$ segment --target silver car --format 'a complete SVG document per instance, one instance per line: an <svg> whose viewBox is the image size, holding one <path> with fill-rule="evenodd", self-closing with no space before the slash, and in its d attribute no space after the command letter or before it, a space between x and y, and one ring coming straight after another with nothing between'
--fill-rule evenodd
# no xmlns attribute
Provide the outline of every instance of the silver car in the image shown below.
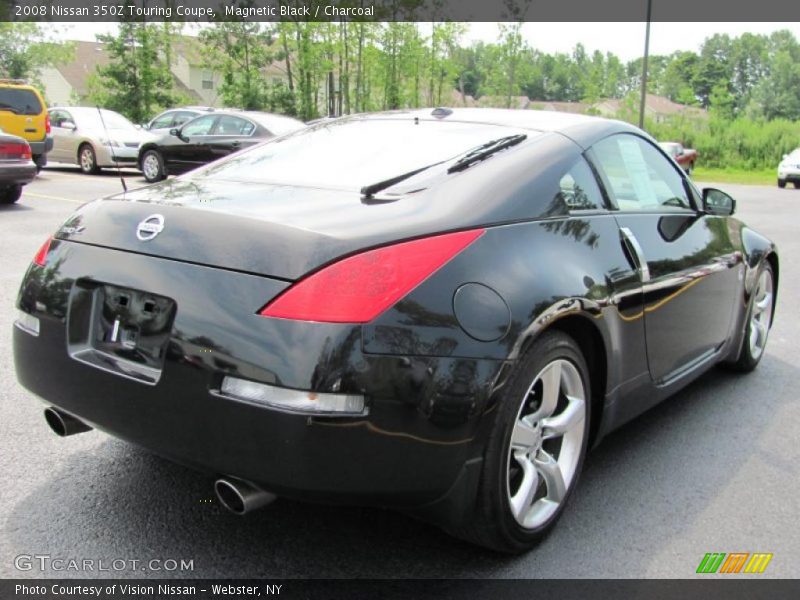
<svg viewBox="0 0 800 600"><path fill-rule="evenodd" d="M91 107L56 107L49 110L54 145L48 156L49 161L62 163L77 164L85 174L95 174L105 167L128 167L137 168L138 147L147 140L152 139L152 135L137 128L121 114L113 111Z"/></svg>
<svg viewBox="0 0 800 600"><path fill-rule="evenodd" d="M784 188L788 182L793 183L796 188L800 188L800 148L796 148L790 155L784 155L782 160L779 164L777 172L778 186Z"/></svg>

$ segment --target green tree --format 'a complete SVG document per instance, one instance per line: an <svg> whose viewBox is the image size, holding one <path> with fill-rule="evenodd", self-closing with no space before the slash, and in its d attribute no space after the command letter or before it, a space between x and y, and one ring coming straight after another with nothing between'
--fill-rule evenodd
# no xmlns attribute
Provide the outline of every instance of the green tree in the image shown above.
<svg viewBox="0 0 800 600"><path fill-rule="evenodd" d="M27 22L6 22L0 21L0 77L18 79L36 79L39 69L68 61L72 58L74 51L74 44L53 41L44 31L39 24Z"/></svg>
<svg viewBox="0 0 800 600"><path fill-rule="evenodd" d="M171 45L172 31L159 24L136 21L123 21L118 24L118 33L114 35L98 35L97 39L105 44L106 52L110 59L109 64L98 68L94 88L90 93L90 98L93 102L125 115L134 122L143 122L159 111L176 104L180 97L174 90L174 80L168 59L172 54Z"/></svg>

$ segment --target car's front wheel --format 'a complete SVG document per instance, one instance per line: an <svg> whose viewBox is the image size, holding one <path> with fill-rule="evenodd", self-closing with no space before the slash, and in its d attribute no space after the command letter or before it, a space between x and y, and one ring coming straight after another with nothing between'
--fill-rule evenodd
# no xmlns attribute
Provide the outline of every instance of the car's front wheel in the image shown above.
<svg viewBox="0 0 800 600"><path fill-rule="evenodd" d="M93 148L90 144L83 144L79 150L79 165L83 173L88 174L97 174L100 170L98 166L95 152Z"/></svg>
<svg viewBox="0 0 800 600"><path fill-rule="evenodd" d="M7 205L15 203L19 200L22 194L22 185L13 185L5 188L0 188L0 204Z"/></svg>
<svg viewBox="0 0 800 600"><path fill-rule="evenodd" d="M765 261L759 276L748 307L747 320L744 339L739 355L736 360L731 366L736 370L746 372L754 370L760 361L765 350L769 332L771 327L774 302L774 274L771 264Z"/></svg>
<svg viewBox="0 0 800 600"><path fill-rule="evenodd" d="M543 334L525 353L511 376L498 406L498 412L485 455L481 480L474 513L460 534L469 540L500 551L514 553L528 550L544 538L555 525L576 485L586 451L590 416L590 392L589 371L579 347L571 337L561 332L554 331Z"/></svg>
<svg viewBox="0 0 800 600"><path fill-rule="evenodd" d="M150 183L154 183L163 180L166 176L163 159L160 153L156 150L147 150L144 154L141 161L141 169L145 179Z"/></svg>
<svg viewBox="0 0 800 600"><path fill-rule="evenodd" d="M778 187L781 188L785 188L787 183L788 182L784 179L780 179L780 177L777 181Z"/></svg>

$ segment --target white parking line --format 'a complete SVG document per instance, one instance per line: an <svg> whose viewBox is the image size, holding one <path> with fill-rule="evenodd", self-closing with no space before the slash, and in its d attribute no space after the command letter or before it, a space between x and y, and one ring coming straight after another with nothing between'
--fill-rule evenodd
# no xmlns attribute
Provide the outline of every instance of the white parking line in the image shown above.
<svg viewBox="0 0 800 600"><path fill-rule="evenodd" d="M79 204L83 204L87 201L78 199L71 198L33 193L33 192L24 191L23 198L30 197L36 198L62 201Z"/></svg>

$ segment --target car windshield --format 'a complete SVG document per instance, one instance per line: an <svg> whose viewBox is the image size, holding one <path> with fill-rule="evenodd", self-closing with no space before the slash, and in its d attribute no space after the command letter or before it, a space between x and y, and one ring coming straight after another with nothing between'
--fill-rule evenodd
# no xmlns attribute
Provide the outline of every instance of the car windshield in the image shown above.
<svg viewBox="0 0 800 600"><path fill-rule="evenodd" d="M346 119L324 123L301 130L287 137L268 142L215 164L196 175L216 179L250 181L305 186L359 190L364 186L454 158L487 142L517 133L526 133L530 137L533 132L494 125L458 122L418 120L398 117L392 118Z"/></svg>
<svg viewBox="0 0 800 600"><path fill-rule="evenodd" d="M4 88L0 87L0 111L6 111L22 115L39 115L43 110L41 102L33 91L27 89L13 88Z"/></svg>
<svg viewBox="0 0 800 600"><path fill-rule="evenodd" d="M74 116L77 122L77 125L86 128L116 130L122 131L131 130L136 130L135 126L127 119L119 113L105 109L83 108L77 109L68 109ZM99 114L99 113L102 113L102 121Z"/></svg>

